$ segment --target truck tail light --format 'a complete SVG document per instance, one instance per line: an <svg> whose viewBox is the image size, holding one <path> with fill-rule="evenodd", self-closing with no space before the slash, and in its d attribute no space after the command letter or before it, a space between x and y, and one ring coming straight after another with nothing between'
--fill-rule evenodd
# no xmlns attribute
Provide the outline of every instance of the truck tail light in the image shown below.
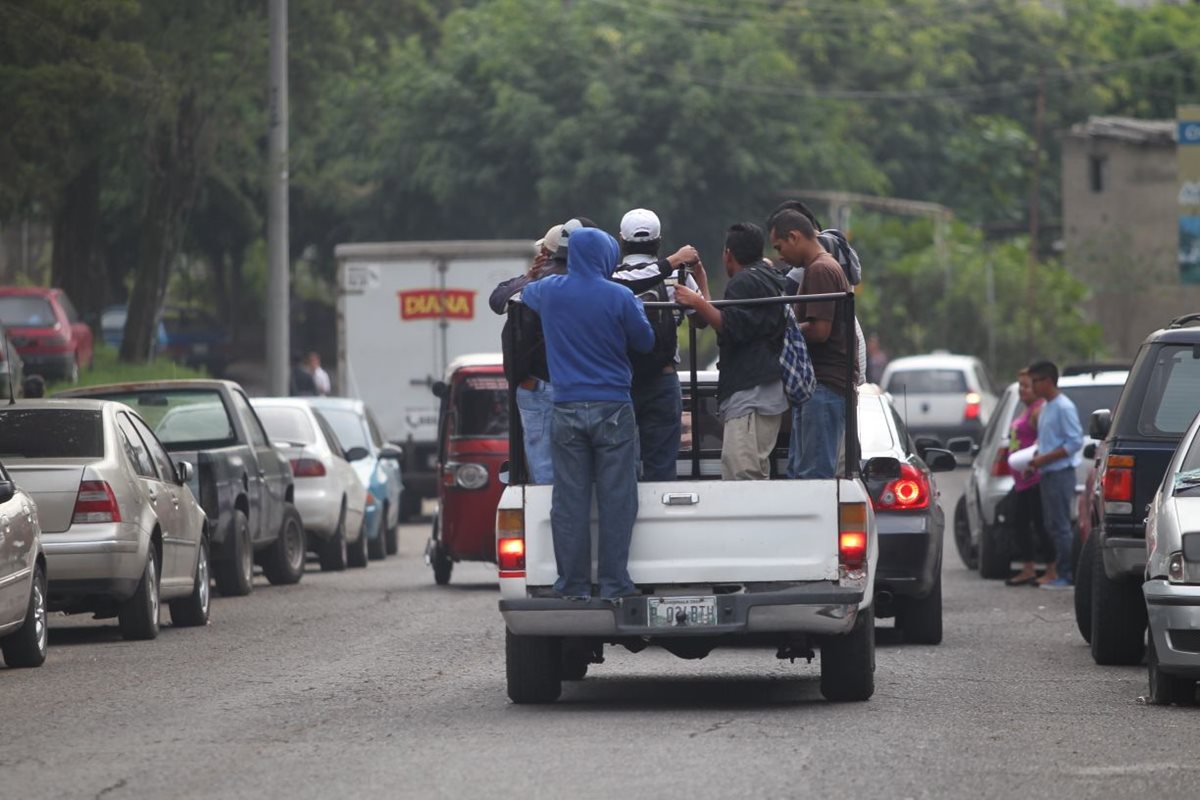
<svg viewBox="0 0 1200 800"><path fill-rule="evenodd" d="M109 523L121 521L120 510L111 486L106 481L86 480L81 482L73 513L72 524Z"/></svg>
<svg viewBox="0 0 1200 800"><path fill-rule="evenodd" d="M964 421L976 421L980 419L981 413L981 403L982 399L981 395L975 392L968 392L965 397Z"/></svg>
<svg viewBox="0 0 1200 800"><path fill-rule="evenodd" d="M866 562L868 537L867 530L867 509L865 503L844 503L839 505L839 534L838 545L839 565L845 570L861 570Z"/></svg>
<svg viewBox="0 0 1200 800"><path fill-rule="evenodd" d="M297 478L318 477L322 477L326 476L326 469L324 465L320 460L308 458L297 458L290 461L294 476Z"/></svg>
<svg viewBox="0 0 1200 800"><path fill-rule="evenodd" d="M1135 458L1130 455L1108 455L1102 471L1102 491L1106 513L1119 514L1131 514L1134 489L1134 472Z"/></svg>
<svg viewBox="0 0 1200 800"><path fill-rule="evenodd" d="M1008 447L1001 447L998 451L994 462L991 469L991 477L1005 477L1010 475L1011 471L1008 464L1008 459L1010 453Z"/></svg>
<svg viewBox="0 0 1200 800"><path fill-rule="evenodd" d="M901 464L901 477L889 483L872 503L875 510L905 510L924 509L929 507L931 496L931 487L924 473L911 464Z"/></svg>
<svg viewBox="0 0 1200 800"><path fill-rule="evenodd" d="M525 548L524 514L522 509L499 509L497 513L497 560L500 578L524 578L526 573Z"/></svg>

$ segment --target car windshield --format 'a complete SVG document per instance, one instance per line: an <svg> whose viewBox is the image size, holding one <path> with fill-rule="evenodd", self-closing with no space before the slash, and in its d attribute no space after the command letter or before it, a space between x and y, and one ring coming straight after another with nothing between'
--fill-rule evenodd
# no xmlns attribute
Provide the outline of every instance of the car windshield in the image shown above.
<svg viewBox="0 0 1200 800"><path fill-rule="evenodd" d="M1191 344L1162 346L1158 351L1138 419L1138 431L1144 435L1155 436L1167 435L1180 436L1185 432L1200 408L1200 355Z"/></svg>
<svg viewBox="0 0 1200 800"><path fill-rule="evenodd" d="M508 410L508 385L503 376L469 376L457 385L455 393L456 418L454 436L459 437L507 437L509 427Z"/></svg>
<svg viewBox="0 0 1200 800"><path fill-rule="evenodd" d="M52 308L48 300L42 297L25 295L0 296L0 322L10 327L48 327L54 325L57 321Z"/></svg>
<svg viewBox="0 0 1200 800"><path fill-rule="evenodd" d="M366 427L361 416L349 409L335 409L322 407L321 411L333 429L343 450L348 450L359 447L371 450L368 442Z"/></svg>
<svg viewBox="0 0 1200 800"><path fill-rule="evenodd" d="M0 459L19 458L37 459L50 458L70 458L87 459L102 458L104 453L103 424L100 411L68 409L25 409L18 407L0 408Z"/></svg>
<svg viewBox="0 0 1200 800"><path fill-rule="evenodd" d="M301 409L291 407L254 404L254 409L262 422L270 438L274 441L303 444L313 444L317 443L316 432L307 414Z"/></svg>
<svg viewBox="0 0 1200 800"><path fill-rule="evenodd" d="M226 446L237 442L234 427L218 391L205 389L155 390L148 389L123 393L105 394L103 398L127 404L137 410L168 449L177 450L202 446L206 448Z"/></svg>
<svg viewBox="0 0 1200 800"><path fill-rule="evenodd" d="M1090 386L1063 387L1062 392L1076 405L1082 429L1086 432L1089 428L1091 416L1094 411L1102 409L1115 409L1118 400L1123 387L1119 385L1088 385Z"/></svg>
<svg viewBox="0 0 1200 800"><path fill-rule="evenodd" d="M965 375L961 370L951 369L921 369L898 371L891 376L887 388L888 392L898 397L904 394L961 394L967 392L967 385Z"/></svg>

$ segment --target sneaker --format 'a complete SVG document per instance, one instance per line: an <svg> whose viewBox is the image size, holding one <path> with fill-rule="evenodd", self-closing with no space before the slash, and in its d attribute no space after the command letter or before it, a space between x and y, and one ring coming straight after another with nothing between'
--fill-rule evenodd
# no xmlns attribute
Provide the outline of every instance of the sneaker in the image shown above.
<svg viewBox="0 0 1200 800"><path fill-rule="evenodd" d="M1058 577L1046 583L1040 584L1040 588L1051 590L1068 590L1073 588L1071 581L1063 577Z"/></svg>

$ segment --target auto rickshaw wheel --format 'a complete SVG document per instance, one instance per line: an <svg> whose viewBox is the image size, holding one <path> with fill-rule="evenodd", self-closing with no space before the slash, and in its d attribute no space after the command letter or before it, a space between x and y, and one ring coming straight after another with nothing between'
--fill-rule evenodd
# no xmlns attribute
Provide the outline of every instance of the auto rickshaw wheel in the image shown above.
<svg viewBox="0 0 1200 800"><path fill-rule="evenodd" d="M453 567L453 563L439 537L439 520L435 518L433 526L432 538L434 543L430 556L430 564L434 572L435 583L441 587L449 584Z"/></svg>

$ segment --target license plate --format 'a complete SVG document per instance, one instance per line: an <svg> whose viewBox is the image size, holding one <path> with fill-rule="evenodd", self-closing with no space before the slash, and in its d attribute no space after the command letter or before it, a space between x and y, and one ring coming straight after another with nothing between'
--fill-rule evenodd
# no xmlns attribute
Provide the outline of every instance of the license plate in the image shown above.
<svg viewBox="0 0 1200 800"><path fill-rule="evenodd" d="M715 596L703 597L647 597L648 617L649 626L653 628L682 627L701 627L717 625L717 606Z"/></svg>

